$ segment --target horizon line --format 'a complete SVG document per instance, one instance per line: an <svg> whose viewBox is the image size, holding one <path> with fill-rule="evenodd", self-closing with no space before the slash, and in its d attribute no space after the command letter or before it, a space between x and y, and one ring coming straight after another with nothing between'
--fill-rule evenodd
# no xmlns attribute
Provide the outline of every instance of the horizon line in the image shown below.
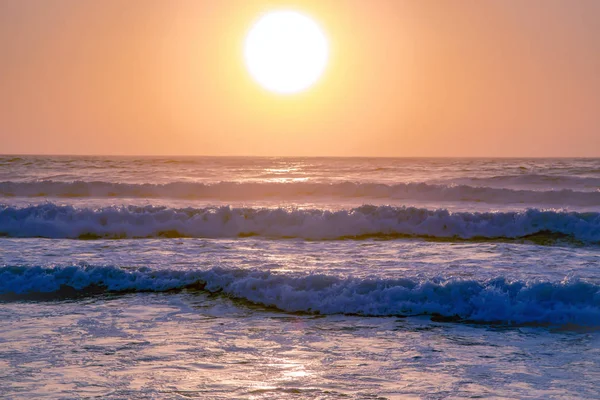
<svg viewBox="0 0 600 400"><path fill-rule="evenodd" d="M312 156L306 155L252 155L230 154L215 155L197 154L193 155L171 154L94 154L52 153L0 153L0 157L45 157L131 157L150 158L154 157L159 158L163 157L218 158L370 158L393 159L460 159L589 159L600 158L600 154L595 156L559 156L555 155L541 156L524 155L522 156L487 156L483 155L467 156L456 155L440 156L429 155L417 156L386 156L364 155L316 155Z"/></svg>

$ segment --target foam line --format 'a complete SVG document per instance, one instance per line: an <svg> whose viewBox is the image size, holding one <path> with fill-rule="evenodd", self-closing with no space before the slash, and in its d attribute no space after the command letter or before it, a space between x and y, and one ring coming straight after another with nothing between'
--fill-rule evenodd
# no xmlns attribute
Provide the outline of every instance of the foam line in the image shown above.
<svg viewBox="0 0 600 400"><path fill-rule="evenodd" d="M389 316L435 314L467 320L513 324L573 324L583 326L600 326L600 285L571 278L562 282L526 281L510 281L502 277L483 281L439 278L427 279L410 277L399 279L371 279L343 278L319 274L294 276L263 271L216 267L208 270L140 269L123 269L112 266L91 266L79 265L64 267L36 267L10 266L0 267L0 299L20 298L37 294L59 293L66 290L79 291L92 287L112 292L137 291L154 291L159 292L193 286L211 292L221 292L226 295L289 312L304 312L326 314L355 314L369 316Z"/></svg>
<svg viewBox="0 0 600 400"><path fill-rule="evenodd" d="M200 208L174 208L151 206L116 206L93 209L47 203L25 207L0 206L0 235L11 237L80 238L126 238L173 237L231 238L242 236L257 236L275 238L332 239L372 236L413 236L439 238L478 239L516 239L538 234L546 234L564 236L586 243L600 243L600 213L594 212L585 213L534 209L511 212L454 212L407 207L377 206L367 205L348 210L333 211L318 209L287 209L214 207Z"/></svg>

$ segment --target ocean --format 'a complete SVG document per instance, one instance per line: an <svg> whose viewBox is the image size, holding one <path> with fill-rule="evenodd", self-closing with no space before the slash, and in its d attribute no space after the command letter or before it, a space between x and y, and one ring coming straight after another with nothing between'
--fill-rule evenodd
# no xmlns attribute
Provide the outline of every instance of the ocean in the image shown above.
<svg viewBox="0 0 600 400"><path fill-rule="evenodd" d="M600 159L318 158L0 156L0 398L330 399L479 398L600 398Z"/></svg>

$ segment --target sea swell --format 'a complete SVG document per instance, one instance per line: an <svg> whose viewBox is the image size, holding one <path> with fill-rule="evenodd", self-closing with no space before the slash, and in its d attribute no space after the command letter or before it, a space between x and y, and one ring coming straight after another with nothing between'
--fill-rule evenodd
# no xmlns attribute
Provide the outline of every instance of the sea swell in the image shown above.
<svg viewBox="0 0 600 400"><path fill-rule="evenodd" d="M501 175L486 177L455 178L450 181L454 184L475 186L480 187L487 187L500 188L504 187L519 188L552 188L553 190L570 189L575 189L587 191L596 191L600 190L600 178L592 176L578 176L537 174L527 173L529 174L511 175Z"/></svg>
<svg viewBox="0 0 600 400"><path fill-rule="evenodd" d="M510 212L452 212L443 209L433 210L410 207L376 206L367 205L347 210L332 211L321 209L208 207L202 208L173 208L153 206L115 206L99 208L79 208L72 206L48 203L23 207L0 205L0 235L6 237L81 238L141 238L164 237L225 238L252 236L272 238L298 238L314 240L362 238L376 236L422 237L456 239L515 239L541 234L564 236L583 243L600 244L600 213L592 212L588 213L532 209Z"/></svg>
<svg viewBox="0 0 600 400"><path fill-rule="evenodd" d="M440 278L362 279L350 277L345 278L320 274L290 275L247 269L231 269L216 267L206 270L183 270L142 268L126 269L110 266L77 266L36 267L14 266L0 267L0 301L48 299L53 295L93 294L109 292L161 292L186 288L191 288L216 293L289 312L302 312L322 314L344 314L370 316L387 316L436 315L463 320L509 324L536 324L600 326L600 285L574 279L557 282L533 281L511 281L501 277L484 281Z"/></svg>
<svg viewBox="0 0 600 400"><path fill-rule="evenodd" d="M496 204L516 204L520 203L533 204L583 206L600 206L600 190L590 191L576 191L571 189L549 190L523 190L451 184L403 183L393 184L344 182L334 183L286 182L222 182L218 183L178 182L162 184L145 183L141 184L78 181L72 182L48 181L22 182L0 181L0 196L5 197L91 198L142 198L240 200L326 198L373 198L399 200L448 201L463 202L482 202Z"/></svg>

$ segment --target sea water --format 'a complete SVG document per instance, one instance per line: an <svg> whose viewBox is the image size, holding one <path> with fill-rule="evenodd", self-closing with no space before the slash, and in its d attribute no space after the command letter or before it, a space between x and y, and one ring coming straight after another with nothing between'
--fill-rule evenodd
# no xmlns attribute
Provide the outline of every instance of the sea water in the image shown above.
<svg viewBox="0 0 600 400"><path fill-rule="evenodd" d="M1 156L0 161L0 398L195 398L218 399L459 398L466 397L543 398L600 398L600 159L443 159L156 157L81 157Z"/></svg>

